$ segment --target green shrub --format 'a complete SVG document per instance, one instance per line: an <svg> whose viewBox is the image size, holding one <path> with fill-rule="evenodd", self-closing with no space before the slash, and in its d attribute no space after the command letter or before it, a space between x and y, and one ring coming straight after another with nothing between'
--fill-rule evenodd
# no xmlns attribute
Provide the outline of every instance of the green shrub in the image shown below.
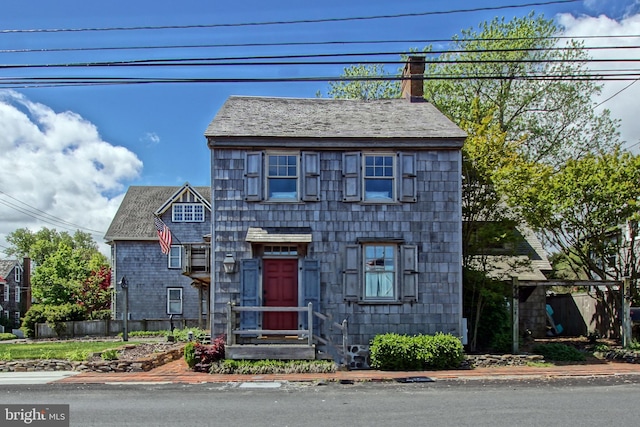
<svg viewBox="0 0 640 427"><path fill-rule="evenodd" d="M555 361L582 361L586 360L585 355L574 347L563 344L555 343L544 344L536 345L532 350L533 353L544 356L545 359Z"/></svg>
<svg viewBox="0 0 640 427"><path fill-rule="evenodd" d="M55 331L58 337L62 336L66 330L67 325L66 324L67 321L75 321L84 320L86 316L86 310L78 304L66 303L61 305L51 306L47 306L44 313L46 318L47 325Z"/></svg>
<svg viewBox="0 0 640 427"><path fill-rule="evenodd" d="M438 369L458 368L464 359L464 352L461 340L449 334L438 333L434 335L424 335L410 336L391 333L375 336L371 343L370 350L371 367L376 369L396 371L409 370Z"/></svg>
<svg viewBox="0 0 640 427"><path fill-rule="evenodd" d="M213 374L249 374L254 375L298 373L330 373L335 372L336 368L335 363L328 361L299 361L261 360L254 361L240 360L222 360L212 364L209 372Z"/></svg>
<svg viewBox="0 0 640 427"><path fill-rule="evenodd" d="M184 357L186 362L190 369L193 369L196 363L195 353L195 349L196 343L194 342L188 342L184 348Z"/></svg>
<svg viewBox="0 0 640 427"><path fill-rule="evenodd" d="M21 330L22 330L26 337L33 338L35 337L35 323L42 323L46 322L46 316L45 314L46 306L39 304L33 304L30 309L26 312L22 322Z"/></svg>
<svg viewBox="0 0 640 427"><path fill-rule="evenodd" d="M91 352L87 350L83 350L77 349L79 350L74 350L67 353L65 359L71 361L87 361Z"/></svg>
<svg viewBox="0 0 640 427"><path fill-rule="evenodd" d="M172 331L166 331L165 333L174 337L175 341L185 342L189 342L189 332L193 332L193 340L200 343L204 341L204 338L208 335L208 331L195 327L193 328L175 329L171 332Z"/></svg>
<svg viewBox="0 0 640 427"><path fill-rule="evenodd" d="M127 333L129 337L141 338L164 337L167 335L167 331L131 331ZM123 337L123 333L121 331L118 335L119 337Z"/></svg>
<svg viewBox="0 0 640 427"><path fill-rule="evenodd" d="M640 350L640 342L634 339L632 342L627 345L626 349L634 351Z"/></svg>
<svg viewBox="0 0 640 427"><path fill-rule="evenodd" d="M101 354L101 359L109 361L113 360L117 360L118 358L118 350L116 349L106 349L108 350L104 350Z"/></svg>
<svg viewBox="0 0 640 427"><path fill-rule="evenodd" d="M107 320L111 319L112 315L112 311L110 309L106 309L104 310L97 310L90 313L87 320Z"/></svg>
<svg viewBox="0 0 640 427"><path fill-rule="evenodd" d="M6 340L10 340L17 339L17 336L11 333L0 333L0 341Z"/></svg>

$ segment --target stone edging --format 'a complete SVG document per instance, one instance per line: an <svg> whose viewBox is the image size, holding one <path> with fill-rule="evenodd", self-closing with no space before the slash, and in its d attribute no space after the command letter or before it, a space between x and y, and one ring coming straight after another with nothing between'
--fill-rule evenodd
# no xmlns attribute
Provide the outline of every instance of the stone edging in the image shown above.
<svg viewBox="0 0 640 427"><path fill-rule="evenodd" d="M136 360L116 360L108 361L104 360L92 362L82 362L63 360L30 360L0 361L0 372L24 372L47 371L79 371L84 372L88 371L101 372L146 372L170 362L179 359L183 357L183 348L179 348L160 353L153 354L147 357Z"/></svg>

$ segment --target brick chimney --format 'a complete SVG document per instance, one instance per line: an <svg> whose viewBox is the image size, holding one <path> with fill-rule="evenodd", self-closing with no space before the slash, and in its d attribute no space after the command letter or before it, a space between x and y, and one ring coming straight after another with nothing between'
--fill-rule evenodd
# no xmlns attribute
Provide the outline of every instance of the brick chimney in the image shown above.
<svg viewBox="0 0 640 427"><path fill-rule="evenodd" d="M409 79L404 79L401 84L402 96L412 102L424 102L424 89L423 85L425 68L425 58L422 56L410 56L408 59L403 71L403 77Z"/></svg>

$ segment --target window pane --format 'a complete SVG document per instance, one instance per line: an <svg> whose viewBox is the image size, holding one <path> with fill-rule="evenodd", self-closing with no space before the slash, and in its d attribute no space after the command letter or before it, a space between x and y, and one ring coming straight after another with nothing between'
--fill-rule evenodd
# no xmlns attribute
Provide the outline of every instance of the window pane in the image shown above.
<svg viewBox="0 0 640 427"><path fill-rule="evenodd" d="M365 199L368 200L393 200L393 179L366 179L365 182Z"/></svg>
<svg viewBox="0 0 640 427"><path fill-rule="evenodd" d="M378 298L387 299L395 298L395 246L391 245L367 245L365 248L365 298L370 298L374 299Z"/></svg>
<svg viewBox="0 0 640 427"><path fill-rule="evenodd" d="M181 247L179 246L173 246L170 248L169 259L169 268L180 268L181 266Z"/></svg>
<svg viewBox="0 0 640 427"><path fill-rule="evenodd" d="M297 179L293 178L269 178L269 199L297 199Z"/></svg>

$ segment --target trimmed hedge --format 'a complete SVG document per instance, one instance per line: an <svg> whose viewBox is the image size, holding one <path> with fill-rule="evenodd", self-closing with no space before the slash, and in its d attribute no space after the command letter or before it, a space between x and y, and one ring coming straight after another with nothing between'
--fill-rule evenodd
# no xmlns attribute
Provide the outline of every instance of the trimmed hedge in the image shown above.
<svg viewBox="0 0 640 427"><path fill-rule="evenodd" d="M370 366L375 369L395 371L430 370L459 368L464 359L464 350L460 339L450 334L437 333L436 335L420 335L412 336L389 333L388 334L378 335L372 340L370 347Z"/></svg>

